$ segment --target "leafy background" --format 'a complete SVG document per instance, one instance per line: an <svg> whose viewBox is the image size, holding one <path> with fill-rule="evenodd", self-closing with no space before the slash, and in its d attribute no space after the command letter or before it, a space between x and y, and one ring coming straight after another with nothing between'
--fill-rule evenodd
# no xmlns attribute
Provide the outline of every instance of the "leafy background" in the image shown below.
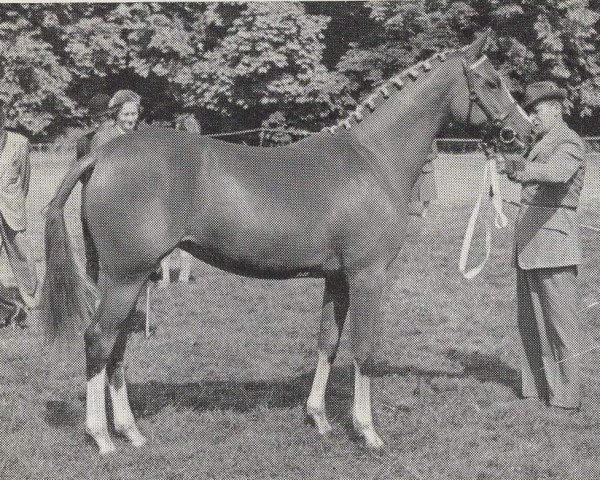
<svg viewBox="0 0 600 480"><path fill-rule="evenodd" d="M4 4L0 6L0 97L10 103L9 125L36 139L50 140L84 123L86 103L95 92L113 93L120 88L133 88L143 96L144 116L147 121L169 120L181 110L197 114L206 133L262 127L319 129L336 121L381 82L400 69L431 55L435 51L462 46L471 41L476 33L489 26L493 31L489 54L518 99L527 83L541 78L555 80L569 91L570 124L584 134L599 134L600 86L599 48L600 0L519 0L510 2L495 0L406 0L367 2L305 2L78 4Z"/></svg>

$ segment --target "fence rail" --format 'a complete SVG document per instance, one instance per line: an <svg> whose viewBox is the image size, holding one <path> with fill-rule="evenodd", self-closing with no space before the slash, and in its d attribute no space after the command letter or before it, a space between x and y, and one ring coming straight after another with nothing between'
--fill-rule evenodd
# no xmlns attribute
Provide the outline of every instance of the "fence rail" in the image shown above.
<svg viewBox="0 0 600 480"><path fill-rule="evenodd" d="M252 129L230 132L226 132L206 135L215 138L226 138L235 143L243 143L264 146L285 144L316 133L303 130L292 130L256 128ZM435 141L439 151L445 153L473 153L479 151L479 139L457 138L439 138ZM31 145L33 151L40 152L58 152L71 150L75 148L76 142L72 140L52 143L36 143ZM587 145L588 153L600 153L600 136L583 137Z"/></svg>

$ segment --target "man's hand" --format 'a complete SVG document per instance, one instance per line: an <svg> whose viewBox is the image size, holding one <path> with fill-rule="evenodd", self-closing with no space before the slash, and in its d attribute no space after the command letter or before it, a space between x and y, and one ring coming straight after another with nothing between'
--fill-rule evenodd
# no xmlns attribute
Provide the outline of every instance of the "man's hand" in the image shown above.
<svg viewBox="0 0 600 480"><path fill-rule="evenodd" d="M507 172L507 164L506 160L503 156L496 154L495 153L492 157L488 157L488 159L492 158L495 160L497 173L500 174L506 174Z"/></svg>
<svg viewBox="0 0 600 480"><path fill-rule="evenodd" d="M506 167L507 167L505 158L498 154L496 145L483 142L481 145L482 150L488 160L494 160L496 164L496 169L498 174L503 174L507 173Z"/></svg>

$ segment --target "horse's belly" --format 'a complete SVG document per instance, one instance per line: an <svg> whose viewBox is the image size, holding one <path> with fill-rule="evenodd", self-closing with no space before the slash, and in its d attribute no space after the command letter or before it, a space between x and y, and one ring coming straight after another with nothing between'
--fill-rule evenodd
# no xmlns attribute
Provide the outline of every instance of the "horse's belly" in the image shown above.
<svg viewBox="0 0 600 480"><path fill-rule="evenodd" d="M223 175L212 180L197 202L197 213L188 223L184 238L188 238L212 258L212 263L237 271L253 272L253 276L270 276L269 271L275 276L294 276L310 272L330 270L339 268L339 263L331 250L329 210L326 198L321 197L319 202L315 202L314 208L306 208L306 197L302 206L273 195L264 195L246 185L238 179Z"/></svg>
<svg viewBox="0 0 600 480"><path fill-rule="evenodd" d="M333 257L314 263L292 261L286 258L267 258L256 252L249 252L245 253L225 247L218 247L204 243L192 237L186 237L180 246L204 262L228 272L249 277L271 279L285 279L307 277L323 277L329 273L340 269L340 262Z"/></svg>
<svg viewBox="0 0 600 480"><path fill-rule="evenodd" d="M262 222L258 218L253 221L246 221L242 223L221 220L208 224L186 236L195 246L195 254L207 262L225 270L256 277L289 278L299 276L319 276L328 271L339 270L340 264L335 253L328 246L329 242L321 227L317 225L306 226L303 230L290 224L266 221Z"/></svg>

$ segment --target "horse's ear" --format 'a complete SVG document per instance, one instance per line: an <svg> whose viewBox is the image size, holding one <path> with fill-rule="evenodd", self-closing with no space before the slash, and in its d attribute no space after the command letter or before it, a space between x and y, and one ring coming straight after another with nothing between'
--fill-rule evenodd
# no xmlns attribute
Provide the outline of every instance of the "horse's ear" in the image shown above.
<svg viewBox="0 0 600 480"><path fill-rule="evenodd" d="M469 59L474 61L480 58L485 52L489 37L491 32L491 28L487 28L485 31L478 35L475 41L465 49L466 54Z"/></svg>

